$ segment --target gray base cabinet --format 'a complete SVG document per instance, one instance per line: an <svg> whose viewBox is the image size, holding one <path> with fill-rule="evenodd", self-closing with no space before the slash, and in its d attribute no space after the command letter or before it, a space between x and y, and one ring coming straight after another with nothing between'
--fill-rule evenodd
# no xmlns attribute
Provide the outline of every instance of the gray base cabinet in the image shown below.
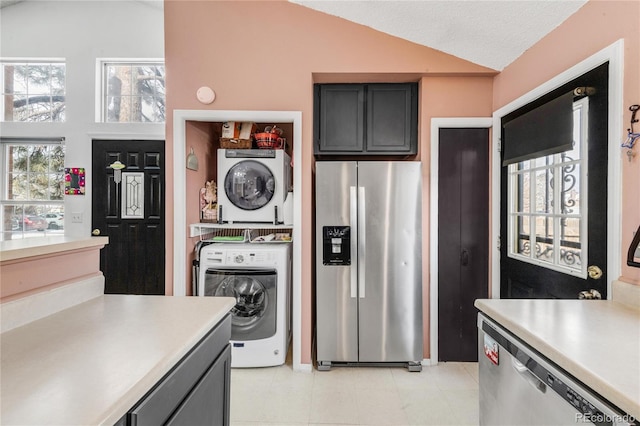
<svg viewBox="0 0 640 426"><path fill-rule="evenodd" d="M229 343L231 332L231 319L228 315L206 336L146 395L122 418L118 425L140 426L173 425L186 425L190 426L207 425L224 426L230 423L230 379L231 349Z"/></svg>
<svg viewBox="0 0 640 426"><path fill-rule="evenodd" d="M418 97L418 83L377 83L375 84L315 84L314 89L314 155L413 155L417 153Z"/></svg>

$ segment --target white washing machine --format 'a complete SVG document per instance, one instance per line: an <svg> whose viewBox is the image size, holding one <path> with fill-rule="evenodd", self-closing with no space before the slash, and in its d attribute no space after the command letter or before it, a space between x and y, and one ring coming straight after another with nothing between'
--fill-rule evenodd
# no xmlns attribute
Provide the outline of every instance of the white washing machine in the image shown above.
<svg viewBox="0 0 640 426"><path fill-rule="evenodd" d="M198 289L198 296L219 296L234 297L237 302L232 311L232 325L231 338L232 354L231 367L261 367L282 365L285 361L291 334L291 243L244 243L240 244L226 243L213 243L202 248L200 254Z"/></svg>
<svg viewBox="0 0 640 426"><path fill-rule="evenodd" d="M283 223L284 215L283 205L286 197L292 186L291 165L291 160L288 154L282 149L271 150L267 149L219 149L217 154L218 168L218 222L223 223L268 223L279 224Z"/></svg>

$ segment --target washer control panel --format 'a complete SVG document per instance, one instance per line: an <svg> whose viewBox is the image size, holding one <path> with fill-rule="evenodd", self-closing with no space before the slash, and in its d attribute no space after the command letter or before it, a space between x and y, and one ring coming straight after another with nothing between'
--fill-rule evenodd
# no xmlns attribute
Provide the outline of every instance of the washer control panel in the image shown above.
<svg viewBox="0 0 640 426"><path fill-rule="evenodd" d="M268 264L269 265L273 265L276 261L274 254L269 252L255 251L230 251L226 253L226 264L247 265L255 265L255 266Z"/></svg>
<svg viewBox="0 0 640 426"><path fill-rule="evenodd" d="M268 245L262 245L256 244L257 247L240 247L236 248L224 247L217 247L213 244L203 248L201 252L200 264L208 267L221 266L241 266L250 267L275 266L281 264L286 264L286 256L279 246L277 250L272 247L265 247Z"/></svg>

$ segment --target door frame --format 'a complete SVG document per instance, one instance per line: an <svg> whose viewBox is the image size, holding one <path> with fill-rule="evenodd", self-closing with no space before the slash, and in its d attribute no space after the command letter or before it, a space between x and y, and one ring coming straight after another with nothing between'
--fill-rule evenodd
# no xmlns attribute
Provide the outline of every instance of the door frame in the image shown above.
<svg viewBox="0 0 640 426"><path fill-rule="evenodd" d="M493 113L493 129L500 129L502 117L531 102L543 95L577 78L600 65L609 62L609 79L608 83L609 97L608 124L608 159L607 214L609 218L620 217L622 205L621 168L621 153L619 144L623 139L623 95L624 65L623 60L624 40L621 39L612 44L563 72L499 109ZM492 136L491 159L491 196L491 218L490 241L491 239L490 292L491 298L500 298L500 190L501 180L500 131L495 131ZM607 294L611 295L611 282L621 275L621 221L608 220L607 239Z"/></svg>
<svg viewBox="0 0 640 426"><path fill-rule="evenodd" d="M438 211L439 159L439 150L440 146L439 133L440 128L491 128L494 120L490 117L462 117L460 118L431 118L430 189L430 229L429 238L430 242L429 259L430 264L429 283L429 336L430 358L424 361L424 365L438 365L438 360L438 272L438 228L439 224ZM489 162L492 163L493 150L491 150ZM493 204L490 194L489 206ZM486 144L491 145L490 138ZM491 267L490 272L489 281L491 277Z"/></svg>

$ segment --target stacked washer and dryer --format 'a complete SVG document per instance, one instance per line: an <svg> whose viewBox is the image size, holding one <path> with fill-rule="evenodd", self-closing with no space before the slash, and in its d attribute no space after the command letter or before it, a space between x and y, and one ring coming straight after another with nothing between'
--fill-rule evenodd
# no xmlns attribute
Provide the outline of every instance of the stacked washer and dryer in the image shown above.
<svg viewBox="0 0 640 426"><path fill-rule="evenodd" d="M258 243L242 242L208 242L198 245L196 294L200 296L234 297L237 302L232 311L232 331L231 338L232 352L231 367L264 367L284 364L291 336L291 242L262 242ZM284 150L245 149L241 150L218 149L218 214L219 222L238 224L238 228L251 228L252 224L282 224L285 199L291 188L291 169L290 158Z"/></svg>

